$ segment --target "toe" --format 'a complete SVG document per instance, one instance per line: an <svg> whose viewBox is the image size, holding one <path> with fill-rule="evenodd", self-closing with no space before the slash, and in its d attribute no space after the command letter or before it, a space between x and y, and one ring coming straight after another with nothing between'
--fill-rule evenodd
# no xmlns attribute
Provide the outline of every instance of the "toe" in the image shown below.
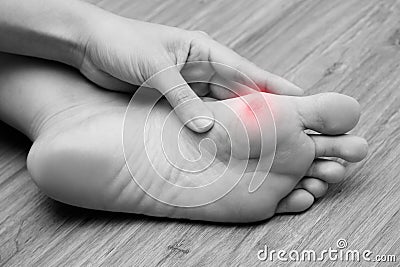
<svg viewBox="0 0 400 267"><path fill-rule="evenodd" d="M276 213L282 213L299 212L303 211L307 209L313 204L314 200L314 198L312 194L311 194L307 191L303 189L295 189L286 197L280 201L277 208Z"/></svg>
<svg viewBox="0 0 400 267"><path fill-rule="evenodd" d="M323 181L329 183L337 183L343 180L345 176L345 167L341 164L335 161L329 160L320 159L316 159L312 164L305 175L305 176L310 177L318 178Z"/></svg>
<svg viewBox="0 0 400 267"><path fill-rule="evenodd" d="M353 129L359 120L360 112L360 108L358 102L353 98L345 95L334 93L324 93L296 99L298 100L297 105L299 114L303 124L304 128L314 130L325 134L332 135L343 134Z"/></svg>
<svg viewBox="0 0 400 267"><path fill-rule="evenodd" d="M304 178L301 180L296 188L301 188L308 191L310 193L315 197L313 198L319 198L326 194L328 187L328 183L319 179L315 178L307 177L308 178Z"/></svg>
<svg viewBox="0 0 400 267"><path fill-rule="evenodd" d="M365 139L356 136L350 135L333 136L317 135L309 135L314 142L315 146L315 157L338 157L350 162L356 162L360 161L365 158L368 152L368 145Z"/></svg>

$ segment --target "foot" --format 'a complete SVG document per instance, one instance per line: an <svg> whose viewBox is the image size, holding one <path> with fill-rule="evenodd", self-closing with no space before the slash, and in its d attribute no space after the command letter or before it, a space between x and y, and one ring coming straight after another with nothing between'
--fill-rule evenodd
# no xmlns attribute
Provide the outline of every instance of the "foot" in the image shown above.
<svg viewBox="0 0 400 267"><path fill-rule="evenodd" d="M145 122L147 105L159 96L152 93L139 94L134 106L128 109L124 128L122 127L130 96L104 91L85 81L78 75L63 69L33 66L34 71L29 73L29 66L24 63L25 79L30 81L28 91L42 96L29 113L31 120L20 124L33 126L28 129L19 127L34 140L28 159L28 168L38 186L50 197L69 204L89 208L151 215L212 221L243 222L257 221L269 218L276 213L299 212L309 208L316 198L320 197L326 192L327 184L340 182L344 177L344 166L333 160L323 159L332 157L354 162L362 160L367 155L367 145L365 140L359 137L345 134L355 126L359 117L359 104L353 99L343 95L331 93L302 97L279 96L261 93L228 100L207 103L219 122L206 134L198 135L184 128L171 110L166 101L159 101ZM306 134L305 129L310 129L321 134ZM28 87L26 83L17 84L18 88ZM272 115L266 107L266 102L271 107ZM7 75L8 82L13 76Z"/></svg>

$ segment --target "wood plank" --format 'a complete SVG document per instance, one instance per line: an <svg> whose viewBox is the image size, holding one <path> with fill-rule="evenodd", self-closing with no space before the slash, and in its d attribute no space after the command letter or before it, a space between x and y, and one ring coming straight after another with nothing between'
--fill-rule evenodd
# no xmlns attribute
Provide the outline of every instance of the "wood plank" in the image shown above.
<svg viewBox="0 0 400 267"><path fill-rule="evenodd" d="M67 206L48 199L37 189L26 170L25 158L31 143L5 125L0 125L0 263L7 266L34 265L95 265L170 266L175 265L202 266L211 265L228 266L241 264L250 266L260 264L257 258L257 251L266 245L271 249L314 249L318 251L335 247L338 238L346 238L350 249L368 249L377 254L396 254L400 262L400 204L400 157L400 2L395 0L347 1L331 0L250 1L206 0L185 1L169 0L131 1L91 0L102 7L128 17L208 32L213 37L264 68L290 79L306 89L309 94L332 91L348 94L359 100L363 110L361 120L354 132L367 138L370 144L369 158L359 164L348 166L347 180L331 188L327 196L320 200L307 212L296 215L278 216L264 223L240 226L150 218L144 216L91 211ZM305 266L310 264L297 262L292 265ZM325 266L333 266L334 262L327 262Z"/></svg>

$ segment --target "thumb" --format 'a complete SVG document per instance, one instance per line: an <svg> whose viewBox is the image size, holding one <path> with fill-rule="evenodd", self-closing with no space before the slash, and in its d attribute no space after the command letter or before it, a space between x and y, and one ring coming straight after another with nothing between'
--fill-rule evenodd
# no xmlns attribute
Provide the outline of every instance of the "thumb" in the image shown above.
<svg viewBox="0 0 400 267"><path fill-rule="evenodd" d="M164 70L151 77L146 83L147 86L152 87L156 89L165 96L173 108L176 114L181 121L183 123L192 130L199 133L205 132L212 128L214 122L214 118L213 114L206 105L196 94L186 82L178 70L177 66L172 66Z"/></svg>

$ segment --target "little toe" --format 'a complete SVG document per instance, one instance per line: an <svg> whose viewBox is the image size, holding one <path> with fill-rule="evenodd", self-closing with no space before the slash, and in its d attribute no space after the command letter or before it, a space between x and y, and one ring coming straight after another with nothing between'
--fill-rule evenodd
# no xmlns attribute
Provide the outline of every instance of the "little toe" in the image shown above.
<svg viewBox="0 0 400 267"><path fill-rule="evenodd" d="M365 158L368 152L368 145L365 139L356 136L350 135L333 136L319 135L309 135L314 142L315 146L315 157L338 157L350 162L359 162Z"/></svg>
<svg viewBox="0 0 400 267"><path fill-rule="evenodd" d="M280 201L277 208L276 213L283 213L300 212L310 208L314 201L314 196L310 193L307 191L303 189L294 189L290 194Z"/></svg>
<svg viewBox="0 0 400 267"><path fill-rule="evenodd" d="M306 97L298 98L297 106L300 117L305 128L314 130L321 133L331 135L343 134L353 129L358 122L360 114L360 107L358 103L354 98L344 95L336 93L324 93Z"/></svg>
<svg viewBox="0 0 400 267"><path fill-rule="evenodd" d="M344 166L338 162L330 160L318 159L316 159L311 165L309 169L307 171L305 175L305 176L310 177L318 178L323 181L329 183L336 183L340 182L344 179L345 175L345 171L346 171Z"/></svg>
<svg viewBox="0 0 400 267"><path fill-rule="evenodd" d="M307 177L302 179L296 187L297 188L301 188L306 190L314 196L314 198L319 198L326 194L328 187L328 183L319 179L310 177Z"/></svg>

